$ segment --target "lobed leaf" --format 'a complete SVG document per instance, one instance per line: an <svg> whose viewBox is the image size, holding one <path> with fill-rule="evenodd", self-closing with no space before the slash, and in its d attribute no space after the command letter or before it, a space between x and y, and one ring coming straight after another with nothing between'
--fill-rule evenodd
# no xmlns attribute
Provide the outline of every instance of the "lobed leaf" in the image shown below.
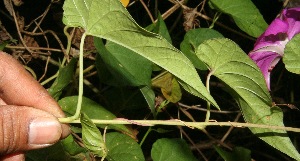
<svg viewBox="0 0 300 161"><path fill-rule="evenodd" d="M105 39L120 45L142 56L163 68L171 73L183 82L185 86L184 88L203 99L205 99L216 107L218 106L201 81L193 65L186 56L174 47L164 38L156 34L147 31L138 25L118 0L87 0L83 1L79 0L66 0L63 7L64 11L63 21L66 25L74 27L83 27L87 35L91 35Z"/></svg>
<svg viewBox="0 0 300 161"><path fill-rule="evenodd" d="M210 0L209 3L211 7L231 16L233 16L232 17L239 28L251 36L256 37L260 36L266 29L268 25L267 24L258 10L251 0Z"/></svg>
<svg viewBox="0 0 300 161"><path fill-rule="evenodd" d="M228 86L227 88L233 96L238 102L242 111L245 121L250 123L280 126L284 126L282 111L276 107L272 107L272 101L270 96L262 73L256 65L235 43L228 39L222 38L218 39L207 40L199 46L196 53L200 60L206 63L207 66L211 73L222 81ZM256 128L250 128L250 130L260 138L272 146L292 157L299 160L300 156L299 154L293 145L285 130L262 129Z"/></svg>
<svg viewBox="0 0 300 161"><path fill-rule="evenodd" d="M300 34L298 34L290 40L287 44L284 50L283 63L284 63L287 70L293 73L300 74L300 61L299 63L300 57L300 50L299 46L300 42Z"/></svg>

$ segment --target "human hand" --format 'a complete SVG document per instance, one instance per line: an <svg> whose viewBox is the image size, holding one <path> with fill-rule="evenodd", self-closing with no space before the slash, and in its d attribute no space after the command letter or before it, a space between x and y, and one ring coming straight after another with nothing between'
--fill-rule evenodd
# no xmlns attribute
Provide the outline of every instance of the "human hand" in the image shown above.
<svg viewBox="0 0 300 161"><path fill-rule="evenodd" d="M0 51L0 160L7 161L16 161L25 160L24 155L24 151L46 147L51 145L70 134L69 126L65 124L61 124L56 117L64 117L64 114L56 102L40 84L35 80L30 75L20 64L9 55Z"/></svg>

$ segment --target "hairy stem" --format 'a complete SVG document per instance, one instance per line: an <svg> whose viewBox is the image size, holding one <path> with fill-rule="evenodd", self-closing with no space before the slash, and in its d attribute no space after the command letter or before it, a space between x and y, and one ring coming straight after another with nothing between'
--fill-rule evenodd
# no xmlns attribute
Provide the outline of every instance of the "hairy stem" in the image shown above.
<svg viewBox="0 0 300 161"><path fill-rule="evenodd" d="M168 120L130 120L118 118L119 119L109 120L102 120L92 119L91 121L95 124L134 124L144 126L166 125L177 126L186 126L191 128L195 128L202 129L207 126L229 126L241 128L256 128L267 129L282 130L296 132L300 133L300 128L289 127L281 126L276 126L261 124L246 123L234 122L216 122L218 121L212 122L187 122L176 119ZM80 123L80 120L74 120L69 122L67 123Z"/></svg>

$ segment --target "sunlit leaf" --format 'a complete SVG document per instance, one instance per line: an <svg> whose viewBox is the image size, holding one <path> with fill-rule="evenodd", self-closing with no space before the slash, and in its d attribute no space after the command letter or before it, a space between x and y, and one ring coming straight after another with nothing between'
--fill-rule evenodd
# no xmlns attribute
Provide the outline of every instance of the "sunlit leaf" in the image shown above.
<svg viewBox="0 0 300 161"><path fill-rule="evenodd" d="M106 157L107 155L107 150L106 145L101 134L101 133L94 123L88 118L88 116L83 113L81 113L80 121L82 126L82 140L86 148L90 151L95 155L101 157Z"/></svg>
<svg viewBox="0 0 300 161"><path fill-rule="evenodd" d="M251 0L210 0L209 3L211 7L231 16L233 16L232 17L239 28L251 36L256 37L260 36L265 30L268 26L259 11L256 7Z"/></svg>
<svg viewBox="0 0 300 161"><path fill-rule="evenodd" d="M222 38L224 39L217 39L207 40L198 47L196 54L208 67L211 73L222 81L228 86L227 90L229 90L238 103L242 111L245 121L250 123L280 126L284 126L282 111L277 107L272 107L272 101L270 96L263 76L258 67L254 63L235 43L228 39ZM270 145L292 157L299 160L300 156L299 154L293 145L285 130L262 129L258 128L250 128L251 131Z"/></svg>
<svg viewBox="0 0 300 161"><path fill-rule="evenodd" d="M109 161L145 161L143 153L141 148L137 142L128 136L126 135L115 132L111 132L113 133L107 133L106 136L106 145L108 150L108 154L106 159Z"/></svg>
<svg viewBox="0 0 300 161"><path fill-rule="evenodd" d="M287 70L294 73L299 74L300 74L300 46L299 48L300 40L300 34L299 34L294 37L293 37L291 41L288 42L285 48L284 52L283 61Z"/></svg>
<svg viewBox="0 0 300 161"><path fill-rule="evenodd" d="M64 11L63 21L66 25L74 27L80 27L84 28L87 35L91 35L105 39L120 45L136 53L141 55L152 62L167 70L179 79L185 85L184 89L186 89L193 94L208 101L216 107L218 106L201 81L193 65L184 54L170 44L167 40L156 34L147 31L139 26L133 19L124 7L120 3L118 0L88 0L84 1L80 0L66 0L63 7Z"/></svg>
<svg viewBox="0 0 300 161"><path fill-rule="evenodd" d="M184 140L180 139L170 139L165 138L157 140L154 144L153 144L151 152L151 156L153 160L154 161L196 161L198 160L194 157L192 152L187 144Z"/></svg>

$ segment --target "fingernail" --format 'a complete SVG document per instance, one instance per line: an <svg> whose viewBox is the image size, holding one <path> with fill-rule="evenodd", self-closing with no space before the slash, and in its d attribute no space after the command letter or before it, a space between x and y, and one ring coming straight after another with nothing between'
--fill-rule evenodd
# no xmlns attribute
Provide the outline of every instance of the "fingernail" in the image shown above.
<svg viewBox="0 0 300 161"><path fill-rule="evenodd" d="M37 118L30 123L29 130L29 144L42 145L49 145L53 144L59 140L61 136L62 132L61 126L59 122L56 120L52 118Z"/></svg>

